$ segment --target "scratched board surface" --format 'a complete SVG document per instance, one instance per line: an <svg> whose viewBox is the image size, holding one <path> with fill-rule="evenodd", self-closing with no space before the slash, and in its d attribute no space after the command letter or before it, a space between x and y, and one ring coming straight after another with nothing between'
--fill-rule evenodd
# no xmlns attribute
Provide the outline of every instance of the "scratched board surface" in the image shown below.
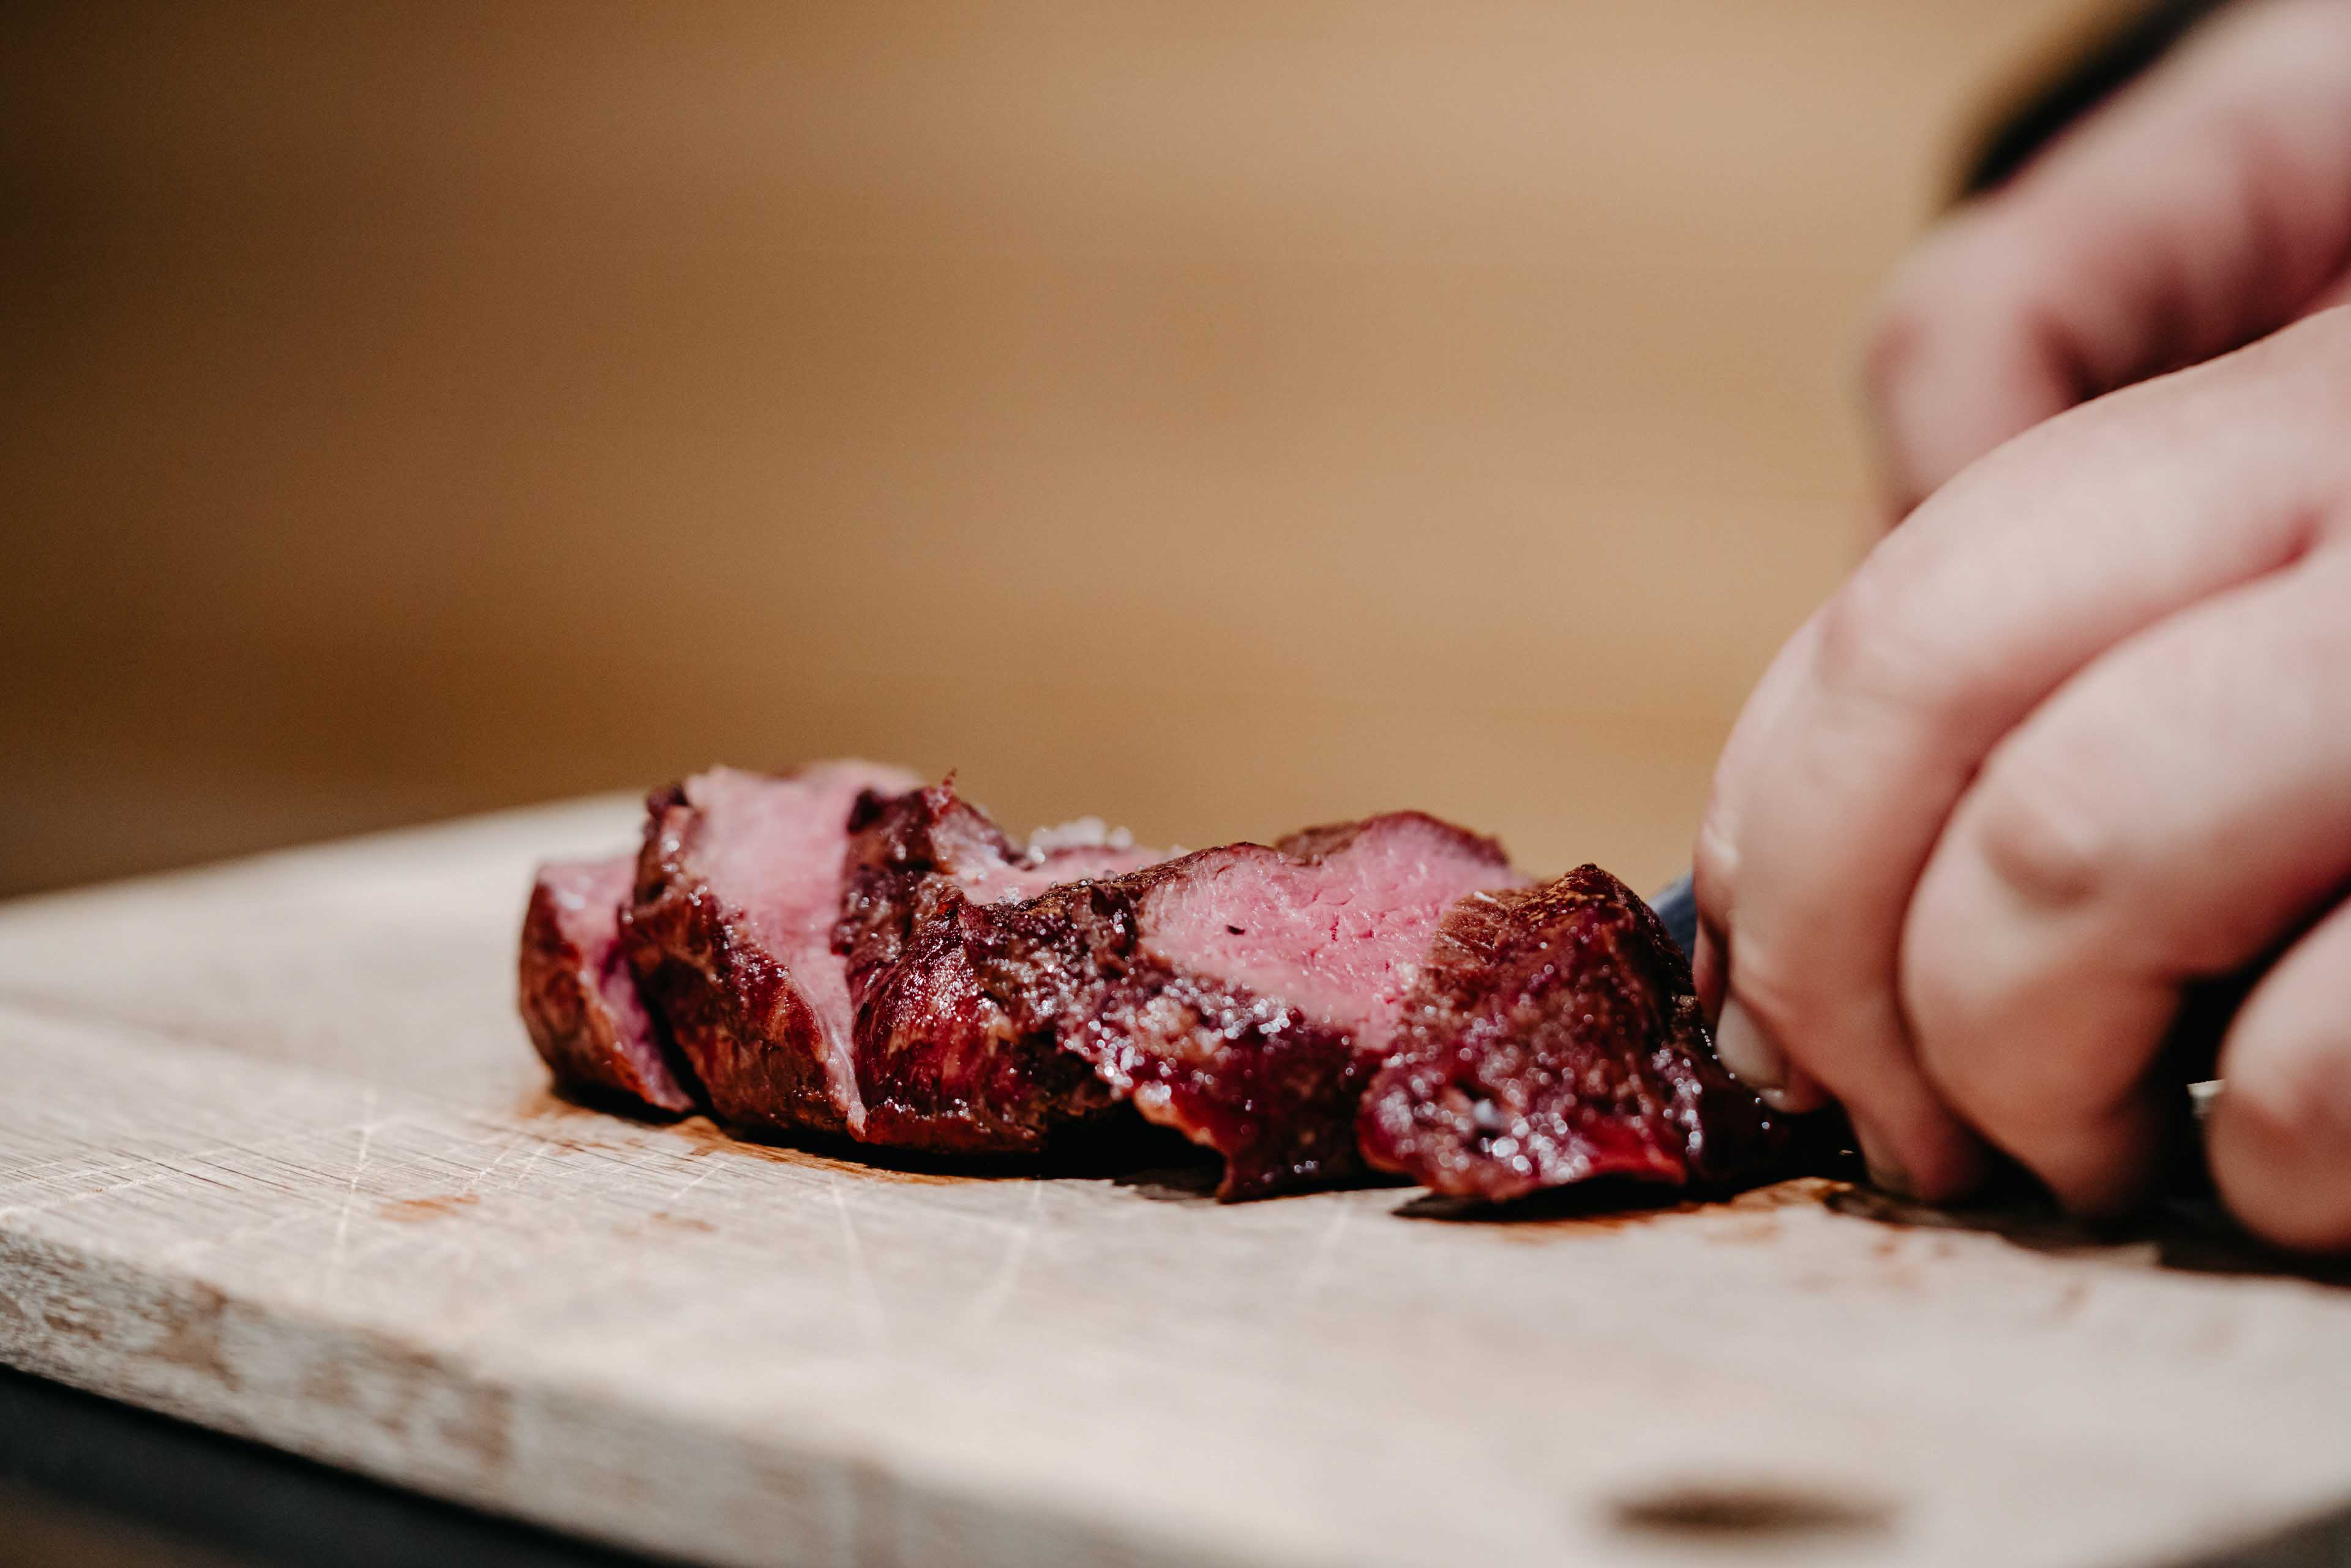
<svg viewBox="0 0 2351 1568"><path fill-rule="evenodd" d="M2147 1238L2097 1242L2055 1230L1893 1223L1832 1182L1793 1183L1720 1205L1499 1221L1454 1213L1395 1186L1217 1207L1193 1169L972 1173L892 1168L597 1113L553 1099L511 1013L512 939L532 860L625 844L630 805L605 800L353 842L0 909L0 1360L440 1495L619 1542L715 1562L813 1563L1323 1564L1802 1562L2156 1563L2228 1547L2351 1504L2351 1290Z"/></svg>

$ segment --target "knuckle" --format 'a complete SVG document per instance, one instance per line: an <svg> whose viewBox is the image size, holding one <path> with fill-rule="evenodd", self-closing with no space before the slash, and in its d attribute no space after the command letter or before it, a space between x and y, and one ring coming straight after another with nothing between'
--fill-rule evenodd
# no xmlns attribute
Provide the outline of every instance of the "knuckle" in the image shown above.
<svg viewBox="0 0 2351 1568"><path fill-rule="evenodd" d="M2131 858L2109 812L2098 810L2096 779L2105 775L2104 758L2089 748L2043 744L2026 751L2010 748L1995 754L1964 809L1965 849L1976 856L1999 889L2011 899L2041 915L2062 913L2111 899L2126 879Z"/></svg>
<svg viewBox="0 0 2351 1568"><path fill-rule="evenodd" d="M1865 592L1858 575L1834 594L1817 613L1814 660L1822 685L1841 689L1859 685L1882 661L1885 637L1889 633L1880 595Z"/></svg>
<svg viewBox="0 0 2351 1568"><path fill-rule="evenodd" d="M1919 616L1882 555L1868 560L1816 614L1813 635L1815 676L1822 688L1855 696L1895 700L1912 706L1936 703L1943 694L1949 666L1934 656Z"/></svg>
<svg viewBox="0 0 2351 1568"><path fill-rule="evenodd" d="M1894 402L1897 388L1909 379L1923 360L1934 329L1934 312L1929 299L1907 275L1882 300L1865 331L1860 361L1860 377L1865 398L1870 406L1883 408Z"/></svg>

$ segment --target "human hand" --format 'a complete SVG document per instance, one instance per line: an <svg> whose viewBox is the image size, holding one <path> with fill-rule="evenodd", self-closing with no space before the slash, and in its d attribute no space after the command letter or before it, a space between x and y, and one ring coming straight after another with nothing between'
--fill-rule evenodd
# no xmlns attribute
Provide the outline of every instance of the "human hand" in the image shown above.
<svg viewBox="0 0 2351 1568"><path fill-rule="evenodd" d="M1890 522L2001 442L2084 400L2161 371L2211 358L2351 294L2351 0L2245 0L2195 33L2153 71L2068 131L2006 184L1959 210L1919 246L1891 288L1865 359L1869 398Z"/></svg>
<svg viewBox="0 0 2351 1568"><path fill-rule="evenodd" d="M1773 662L1727 745L1698 847L1698 980L1727 1065L1791 1110L1841 1100L1879 1180L1930 1200L1959 1196L1983 1174L1986 1142L2013 1155L2077 1210L2113 1212L2145 1194L2164 1117L2148 1074L2189 983L2231 973L2286 944L2228 1030L2207 1143L2220 1196L2255 1230L2291 1247L2351 1248L2351 308L2328 311L2220 360L2110 394L2038 424L1944 485L1888 537Z"/></svg>
<svg viewBox="0 0 2351 1568"><path fill-rule="evenodd" d="M1700 977L1731 1063L1792 1108L1844 1097L1879 1176L1930 1198L1958 1195L1979 1176L1987 1135L2082 1208L2119 1207L2147 1181L2159 1117L2145 1077L2185 984L2261 956L2326 908L2348 873L2339 725L2351 668L2328 622L2351 623L2337 554L2346 329L2338 322L2287 335L2240 359L2102 402L2001 455L1927 508L1782 652L1727 747L1699 848ZM2351 0L2266 0L2241 5L1925 243L1893 288L1866 361L1890 521L2010 438L2101 393L2222 352L2351 295ZM2304 934L2241 1013L2223 1060L2231 1085L2208 1132L2222 1193L2256 1228L2299 1246L2351 1246L2351 916L2336 912Z"/></svg>

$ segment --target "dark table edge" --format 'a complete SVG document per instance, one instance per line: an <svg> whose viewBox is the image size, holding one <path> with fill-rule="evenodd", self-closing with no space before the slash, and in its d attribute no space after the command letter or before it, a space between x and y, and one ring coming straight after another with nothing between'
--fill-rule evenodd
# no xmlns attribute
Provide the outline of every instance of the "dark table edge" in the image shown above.
<svg viewBox="0 0 2351 1568"><path fill-rule="evenodd" d="M450 1503L5 1367L0 1367L0 1478L35 1493L110 1519L143 1525L163 1537L260 1563L393 1568L426 1563L454 1568L646 1568L662 1561Z"/></svg>

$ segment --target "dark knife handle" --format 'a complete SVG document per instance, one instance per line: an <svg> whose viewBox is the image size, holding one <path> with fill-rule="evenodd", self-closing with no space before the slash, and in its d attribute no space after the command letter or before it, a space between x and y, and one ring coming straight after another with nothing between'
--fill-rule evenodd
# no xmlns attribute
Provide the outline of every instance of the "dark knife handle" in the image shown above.
<svg viewBox="0 0 2351 1568"><path fill-rule="evenodd" d="M1694 958L1698 919L1695 899L1692 875L1686 873L1648 901L1651 907L1687 957Z"/></svg>

